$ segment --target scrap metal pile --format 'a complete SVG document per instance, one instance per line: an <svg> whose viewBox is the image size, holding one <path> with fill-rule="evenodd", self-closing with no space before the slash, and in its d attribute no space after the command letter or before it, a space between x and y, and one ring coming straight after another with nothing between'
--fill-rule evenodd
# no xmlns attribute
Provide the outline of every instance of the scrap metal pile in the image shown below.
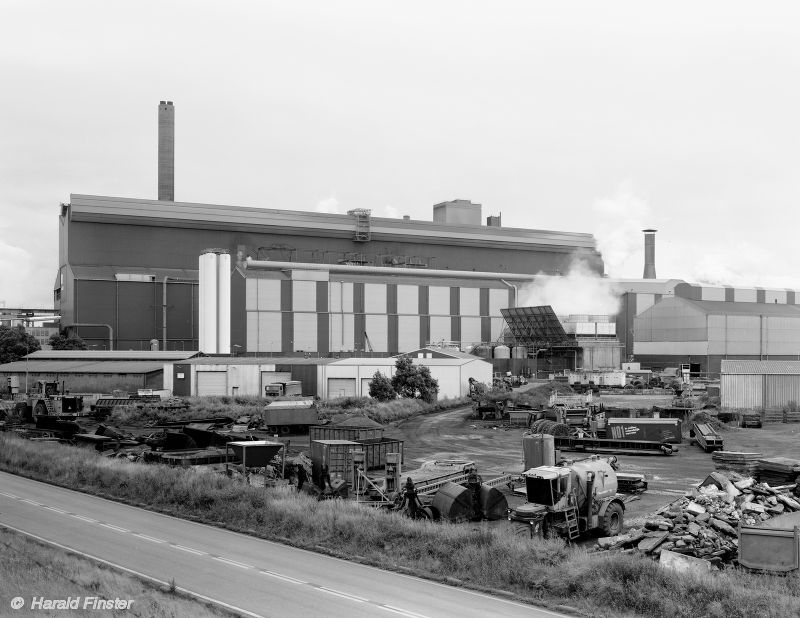
<svg viewBox="0 0 800 618"><path fill-rule="evenodd" d="M753 477L743 477L732 472L711 474L701 487L690 492L684 497L666 506L647 519L642 529L632 530L623 535L598 539L598 547L603 550L629 550L657 556L664 550L705 559L713 564L734 563L738 557L738 525L754 526L781 514L800 511L800 502L792 491L797 488L795 484L772 487L766 483L758 483Z"/></svg>

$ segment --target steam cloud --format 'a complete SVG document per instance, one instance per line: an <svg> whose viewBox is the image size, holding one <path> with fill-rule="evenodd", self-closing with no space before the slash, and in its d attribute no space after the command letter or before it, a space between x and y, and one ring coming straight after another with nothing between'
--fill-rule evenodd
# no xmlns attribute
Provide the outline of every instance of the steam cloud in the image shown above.
<svg viewBox="0 0 800 618"><path fill-rule="evenodd" d="M591 270L583 261L575 260L566 275L560 276L537 275L533 283L523 287L520 292L521 306L551 305L557 316L566 316L573 314L614 315L618 313L620 305L620 294L610 283Z"/></svg>
<svg viewBox="0 0 800 618"><path fill-rule="evenodd" d="M650 208L647 202L636 196L631 181L623 181L613 196L597 200L592 207L596 220L594 233L598 249L602 255L608 276L622 278L641 278L644 260L642 229L654 226L650 220Z"/></svg>

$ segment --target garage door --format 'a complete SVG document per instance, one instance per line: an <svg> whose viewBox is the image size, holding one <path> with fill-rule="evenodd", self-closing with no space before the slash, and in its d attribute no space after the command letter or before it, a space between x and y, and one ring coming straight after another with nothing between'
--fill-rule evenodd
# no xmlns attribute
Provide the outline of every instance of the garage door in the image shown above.
<svg viewBox="0 0 800 618"><path fill-rule="evenodd" d="M329 378L327 387L328 397L330 399L356 395L356 378Z"/></svg>
<svg viewBox="0 0 800 618"><path fill-rule="evenodd" d="M223 371L197 371L197 396L227 395L227 372Z"/></svg>
<svg viewBox="0 0 800 618"><path fill-rule="evenodd" d="M369 391L371 382L372 382L372 378L362 378L361 395L365 397L370 397Z"/></svg>
<svg viewBox="0 0 800 618"><path fill-rule="evenodd" d="M291 372L262 371L261 374L261 387L260 392L261 396L264 396L264 389L265 385L275 383L287 382L292 380Z"/></svg>

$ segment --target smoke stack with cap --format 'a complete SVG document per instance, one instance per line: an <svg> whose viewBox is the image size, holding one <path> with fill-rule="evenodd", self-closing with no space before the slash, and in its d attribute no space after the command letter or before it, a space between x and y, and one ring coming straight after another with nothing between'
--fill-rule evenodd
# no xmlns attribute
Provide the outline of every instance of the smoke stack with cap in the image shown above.
<svg viewBox="0 0 800 618"><path fill-rule="evenodd" d="M175 125L174 107L172 101L160 101L158 115L158 200L169 201L174 201L175 197L174 188L174 147Z"/></svg>
<svg viewBox="0 0 800 618"><path fill-rule="evenodd" d="M654 229L643 229L645 242L644 246L645 252L645 257L643 279L656 279L655 260L655 233L658 231Z"/></svg>

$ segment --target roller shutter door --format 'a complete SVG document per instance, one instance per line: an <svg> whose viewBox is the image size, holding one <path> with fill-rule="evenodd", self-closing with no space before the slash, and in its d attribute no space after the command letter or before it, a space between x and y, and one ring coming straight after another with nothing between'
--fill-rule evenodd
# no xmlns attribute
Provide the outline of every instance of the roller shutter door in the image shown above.
<svg viewBox="0 0 800 618"><path fill-rule="evenodd" d="M227 395L227 371L197 371L197 396Z"/></svg>
<svg viewBox="0 0 800 618"><path fill-rule="evenodd" d="M370 385L372 381L372 378L361 378L361 396L366 397L370 397Z"/></svg>
<svg viewBox="0 0 800 618"><path fill-rule="evenodd" d="M292 381L291 372L261 371L261 385L260 396L264 396L264 387L268 384Z"/></svg>
<svg viewBox="0 0 800 618"><path fill-rule="evenodd" d="M356 378L328 378L328 398L331 399L348 396L352 397L356 396Z"/></svg>

